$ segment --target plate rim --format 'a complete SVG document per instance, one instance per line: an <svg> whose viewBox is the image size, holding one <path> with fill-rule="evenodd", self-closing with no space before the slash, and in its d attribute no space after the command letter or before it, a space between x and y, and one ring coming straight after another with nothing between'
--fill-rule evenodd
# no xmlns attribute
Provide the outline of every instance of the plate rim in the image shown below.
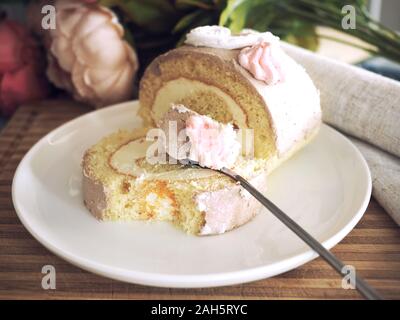
<svg viewBox="0 0 400 320"><path fill-rule="evenodd" d="M14 174L12 184L12 202L18 217L23 225L32 236L47 249L57 256L82 269L108 278L125 282L158 287L179 288L201 288L231 285L255 281L271 277L294 269L318 257L316 253L309 248L302 252L288 258L266 265L228 272L210 273L201 275L169 274L129 270L100 263L75 255L71 252L58 247L42 236L34 228L27 217L28 213L20 207L16 189L18 180L22 173L23 167L30 160L37 149L41 147L46 140L75 123L96 114L103 113L115 109L138 106L138 100L132 100L89 112L70 120L54 129L41 138L33 145L20 161ZM322 125L339 137L349 145L359 160L367 179L367 183L364 198L357 211L342 229L322 243L325 248L330 249L340 242L346 236L350 233L365 213L371 197L372 189L372 182L370 170L364 157L351 140L338 131L324 123Z"/></svg>

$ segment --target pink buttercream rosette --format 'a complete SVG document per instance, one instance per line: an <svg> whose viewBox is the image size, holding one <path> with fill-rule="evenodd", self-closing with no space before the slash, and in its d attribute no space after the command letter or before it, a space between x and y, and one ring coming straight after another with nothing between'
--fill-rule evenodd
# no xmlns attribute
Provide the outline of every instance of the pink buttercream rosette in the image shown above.
<svg viewBox="0 0 400 320"><path fill-rule="evenodd" d="M240 65L251 73L255 79L265 82L269 85L273 85L284 81L285 77L282 65L282 58L283 52L279 45L280 44L263 41L249 47L243 48L240 52L238 58Z"/></svg>

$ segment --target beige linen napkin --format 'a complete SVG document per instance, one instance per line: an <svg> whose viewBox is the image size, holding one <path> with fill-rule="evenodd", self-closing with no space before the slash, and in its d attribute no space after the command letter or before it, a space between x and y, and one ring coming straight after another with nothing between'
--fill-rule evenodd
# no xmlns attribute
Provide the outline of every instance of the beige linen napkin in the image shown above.
<svg viewBox="0 0 400 320"><path fill-rule="evenodd" d="M400 197L399 193L400 189L400 158L397 157L382 150L376 148L372 145L354 138L351 138L352 142L358 147L368 163L371 172L373 187L373 194L375 198L385 209L400 226Z"/></svg>
<svg viewBox="0 0 400 320"><path fill-rule="evenodd" d="M283 42L283 49L297 61L304 66L320 91L321 95L321 103L323 111L323 120L341 131L359 139L352 139L369 164L373 181L373 195L400 226L400 82L395 81L365 70L318 55L309 51Z"/></svg>

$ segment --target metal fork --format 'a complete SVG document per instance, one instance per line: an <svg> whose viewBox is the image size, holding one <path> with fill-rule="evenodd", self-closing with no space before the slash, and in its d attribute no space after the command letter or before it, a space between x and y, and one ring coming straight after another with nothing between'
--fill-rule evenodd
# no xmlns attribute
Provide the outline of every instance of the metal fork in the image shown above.
<svg viewBox="0 0 400 320"><path fill-rule="evenodd" d="M279 219L284 224L335 269L341 276L345 275L344 270L345 264L339 259L324 247L324 246L301 227L278 207L255 188L245 179L231 170L226 168L218 170L200 166L200 164L196 161L186 159L181 161L181 163L187 166L214 170L220 172L236 181L237 182L252 195L265 207ZM355 278L355 288L366 298L372 300L379 300L383 299L376 290L367 284L363 279L356 275Z"/></svg>

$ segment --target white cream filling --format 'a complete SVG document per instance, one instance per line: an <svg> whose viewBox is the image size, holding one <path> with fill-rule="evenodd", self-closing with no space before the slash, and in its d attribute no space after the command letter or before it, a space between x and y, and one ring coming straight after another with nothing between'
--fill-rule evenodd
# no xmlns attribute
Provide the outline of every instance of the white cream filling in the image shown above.
<svg viewBox="0 0 400 320"><path fill-rule="evenodd" d="M146 171L141 167L137 165L137 160L142 159L146 157L146 152L153 142L142 138L140 139L134 140L122 146L111 156L110 161L111 166L118 172L122 174L136 176L142 180L180 180L193 179L208 178L213 176L216 174L213 170L187 168L183 169L175 169L168 171L156 173Z"/></svg>

